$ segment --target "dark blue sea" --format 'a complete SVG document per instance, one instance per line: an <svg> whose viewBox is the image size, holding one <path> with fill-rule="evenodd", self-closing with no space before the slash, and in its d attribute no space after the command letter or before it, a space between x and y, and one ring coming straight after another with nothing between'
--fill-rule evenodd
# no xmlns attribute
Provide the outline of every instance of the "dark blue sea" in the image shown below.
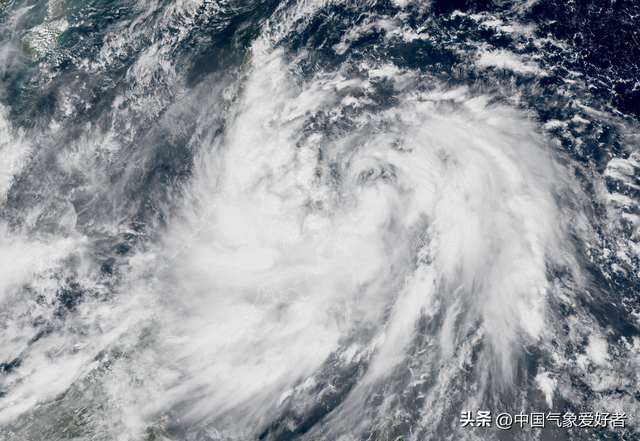
<svg viewBox="0 0 640 441"><path fill-rule="evenodd" d="M640 3L636 0L343 0L0 0L0 440L215 441L639 440L640 433Z"/></svg>

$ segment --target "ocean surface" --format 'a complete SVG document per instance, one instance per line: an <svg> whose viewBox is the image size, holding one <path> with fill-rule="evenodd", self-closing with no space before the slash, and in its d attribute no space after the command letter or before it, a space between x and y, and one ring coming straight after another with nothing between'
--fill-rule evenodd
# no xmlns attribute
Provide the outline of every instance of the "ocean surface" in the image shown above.
<svg viewBox="0 0 640 441"><path fill-rule="evenodd" d="M0 440L244 441L639 440L640 433L640 0L367 0L113 0L0 0Z"/></svg>

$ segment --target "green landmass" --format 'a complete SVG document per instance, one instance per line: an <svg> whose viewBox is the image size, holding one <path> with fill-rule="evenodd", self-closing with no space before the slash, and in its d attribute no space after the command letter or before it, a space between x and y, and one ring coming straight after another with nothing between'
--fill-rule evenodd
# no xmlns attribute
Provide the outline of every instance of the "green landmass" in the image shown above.
<svg viewBox="0 0 640 441"><path fill-rule="evenodd" d="M224 104L226 113L229 114L233 105L236 101L239 98L243 95L246 83L248 79L248 75L253 55L252 49L248 49L245 55L241 64L241 69L242 75L237 89L236 96L232 99L225 99Z"/></svg>
<svg viewBox="0 0 640 441"><path fill-rule="evenodd" d="M81 379L75 382L61 398L53 402L35 407L30 413L21 439L25 441L55 441L73 439L89 439L93 441L112 441L114 432L125 429L125 424L120 415L117 403L109 402L109 394L105 388L105 383L112 381L113 372L126 366L132 361L132 357L149 346L156 335L151 328L143 328L135 345L127 350L115 348L104 355L98 366ZM159 415L140 433L140 441L163 441L173 439L162 427L165 422L163 416Z"/></svg>
<svg viewBox="0 0 640 441"><path fill-rule="evenodd" d="M362 378L364 370L363 366L361 365L358 366L357 376L356 380L358 381Z"/></svg>
<svg viewBox="0 0 640 441"><path fill-rule="evenodd" d="M43 23L33 28L22 40L21 53L22 56L32 61L36 61L44 56L54 48L60 35L68 28L68 22L64 19L60 19Z"/></svg>
<svg viewBox="0 0 640 441"><path fill-rule="evenodd" d="M48 4L50 18L55 18L59 17L66 12L66 4L64 0L50 0Z"/></svg>

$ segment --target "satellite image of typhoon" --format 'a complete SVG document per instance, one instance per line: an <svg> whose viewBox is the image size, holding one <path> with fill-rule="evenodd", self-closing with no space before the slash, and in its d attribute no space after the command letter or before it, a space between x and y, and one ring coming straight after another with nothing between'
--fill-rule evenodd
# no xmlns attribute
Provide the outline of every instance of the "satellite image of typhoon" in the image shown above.
<svg viewBox="0 0 640 441"><path fill-rule="evenodd" d="M640 440L640 0L0 0L0 441L455 441Z"/></svg>

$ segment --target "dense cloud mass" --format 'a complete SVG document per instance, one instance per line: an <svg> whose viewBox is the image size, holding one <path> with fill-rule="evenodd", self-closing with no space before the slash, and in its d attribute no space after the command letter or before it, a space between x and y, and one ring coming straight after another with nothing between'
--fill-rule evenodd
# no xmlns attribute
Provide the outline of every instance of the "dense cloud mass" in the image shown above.
<svg viewBox="0 0 640 441"><path fill-rule="evenodd" d="M376 440L637 439L640 355L638 312L640 251L638 67L637 2L466 1L139 1L0 0L0 440ZM498 414L521 420L503 428ZM533 421L541 413L544 428Z"/></svg>

